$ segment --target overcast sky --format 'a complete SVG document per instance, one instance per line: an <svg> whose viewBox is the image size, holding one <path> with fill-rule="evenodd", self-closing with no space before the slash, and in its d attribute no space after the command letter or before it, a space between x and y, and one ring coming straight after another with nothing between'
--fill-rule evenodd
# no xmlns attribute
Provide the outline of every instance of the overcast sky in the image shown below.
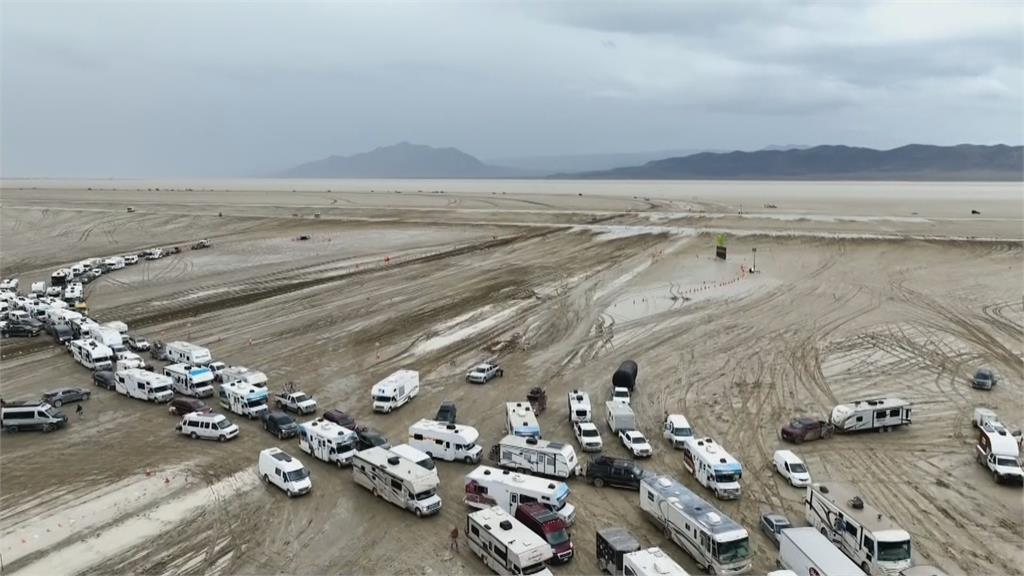
<svg viewBox="0 0 1024 576"><path fill-rule="evenodd" d="M937 2L637 2L451 3L133 2L16 2L2 1L0 168L5 176L217 176L269 172L332 154L349 154L400 141L456 147L480 157L686 149L756 149L767 145L838 143L888 148L908 143L1021 143L1023 126L1024 19L1021 3Z"/></svg>

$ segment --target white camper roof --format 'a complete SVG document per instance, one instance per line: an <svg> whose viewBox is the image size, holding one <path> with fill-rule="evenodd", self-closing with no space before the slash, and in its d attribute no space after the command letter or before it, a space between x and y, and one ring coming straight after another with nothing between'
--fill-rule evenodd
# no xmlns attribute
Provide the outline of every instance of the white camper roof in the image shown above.
<svg viewBox="0 0 1024 576"><path fill-rule="evenodd" d="M805 527L783 529L779 540L787 539L798 549L810 558L823 574L862 574L858 566L854 563L839 549L813 527Z"/></svg>
<svg viewBox="0 0 1024 576"><path fill-rule="evenodd" d="M689 576L689 574L667 554L658 547L651 547L626 554L625 557L627 557L640 568L643 574L654 574L666 576Z"/></svg>
<svg viewBox="0 0 1024 576"><path fill-rule="evenodd" d="M188 342L182 341L174 341L166 344L167 348L173 347L183 351L194 352L210 352L207 348Z"/></svg>
<svg viewBox="0 0 1024 576"><path fill-rule="evenodd" d="M409 435L411 436L417 433L426 433L450 435L455 435L462 438L464 444L473 444L479 439L479 432L474 428L470 426L459 424L451 424L439 421L427 419L421 419L410 426L409 431Z"/></svg>
<svg viewBox="0 0 1024 576"><path fill-rule="evenodd" d="M571 410L584 409L591 410L591 402L588 393L580 390L573 390L568 393L569 402Z"/></svg>
<svg viewBox="0 0 1024 576"><path fill-rule="evenodd" d="M571 453L575 456L575 451L573 447L565 443L551 441L529 437L518 436L509 434L503 437L499 442L500 444L522 448L530 448L545 451L562 453L566 455Z"/></svg>
<svg viewBox="0 0 1024 576"><path fill-rule="evenodd" d="M683 415L679 414L669 414L667 418L667 422L671 424L674 429L685 428L691 428L687 420Z"/></svg>
<svg viewBox="0 0 1024 576"><path fill-rule="evenodd" d="M547 542L500 507L495 506L470 513L469 517L505 546L519 558L522 564L528 565L542 561L552 556L551 547Z"/></svg>
<svg viewBox="0 0 1024 576"><path fill-rule="evenodd" d="M423 468L411 460L381 447L373 447L356 453L355 458L367 462L376 467L380 468L397 477L410 482L416 492L437 487L436 473Z"/></svg>
<svg viewBox="0 0 1024 576"><path fill-rule="evenodd" d="M338 442L344 442L356 436L355 432L328 420L321 418L301 423L300 427L305 430L309 435L323 438Z"/></svg>
<svg viewBox="0 0 1024 576"><path fill-rule="evenodd" d="M893 532L892 537L889 541L902 540L909 540L910 536L897 524L889 517L871 506L856 487L851 484L836 482L814 483L811 489L840 509L848 517L854 520L863 527L878 536L880 532ZM854 497L860 497L863 503L861 508L854 508L851 502ZM894 533L896 532L902 533L902 537Z"/></svg>
<svg viewBox="0 0 1024 576"><path fill-rule="evenodd" d="M538 494L557 494L562 486L566 486L565 490L568 492L567 485L563 482L497 468L481 465L465 476L466 480L471 480L481 483L489 483L494 482L516 487L522 491L527 491Z"/></svg>
<svg viewBox="0 0 1024 576"><path fill-rule="evenodd" d="M627 414L633 415L634 413L630 405L623 402L611 401L606 401L606 410L617 418L621 417Z"/></svg>
<svg viewBox="0 0 1024 576"><path fill-rule="evenodd" d="M698 523L711 534L731 540L748 536L747 531L739 524L719 511L673 478L666 476L647 475L641 479L641 483L647 487L651 492L658 494L674 507L679 510Z"/></svg>
<svg viewBox="0 0 1024 576"><path fill-rule="evenodd" d="M414 382L418 384L419 380L419 375L418 371L405 369L401 369L389 375L375 384L372 389L372 394L377 395L385 395L396 389L402 384L408 385Z"/></svg>
<svg viewBox="0 0 1024 576"><path fill-rule="evenodd" d="M842 408L851 413L855 412L882 409L899 408L909 406L911 402L898 398L878 398L874 399L857 400L852 402L837 405L834 410Z"/></svg>

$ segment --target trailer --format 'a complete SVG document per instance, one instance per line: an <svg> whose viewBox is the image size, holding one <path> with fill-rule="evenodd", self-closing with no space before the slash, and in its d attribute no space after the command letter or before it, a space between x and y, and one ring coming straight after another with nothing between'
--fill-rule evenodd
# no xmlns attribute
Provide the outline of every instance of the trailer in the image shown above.
<svg viewBox="0 0 1024 576"><path fill-rule="evenodd" d="M497 574L507 576L523 574L545 576L551 576L551 572L544 564L553 557L552 548L545 540L500 507L494 506L467 514L466 527L466 535L471 551L491 570Z"/></svg>
<svg viewBox="0 0 1024 576"><path fill-rule="evenodd" d="M608 401L605 403L606 411L606 421L611 431L616 434L620 431L636 430L636 424L635 415L629 404L613 401Z"/></svg>
<svg viewBox="0 0 1024 576"><path fill-rule="evenodd" d="M613 388L626 388L631 392L636 385L636 379L638 375L638 366L636 362L631 360L626 360L620 364L617 370L613 373L612 380L612 384Z"/></svg>
<svg viewBox="0 0 1024 576"><path fill-rule="evenodd" d="M784 528L779 535L779 544L778 565L799 574L816 574L820 576L863 576L864 572L827 539L812 527Z"/></svg>
<svg viewBox="0 0 1024 576"><path fill-rule="evenodd" d="M251 370L243 366L234 366L226 367L214 370L216 362L212 362L209 366L214 373L214 378L221 383L236 383L254 387L267 387L268 379L264 372L257 370Z"/></svg>
<svg viewBox="0 0 1024 576"><path fill-rule="evenodd" d="M535 415L533 407L527 402L508 402L506 405L506 432L511 435L541 439L541 431Z"/></svg>
<svg viewBox="0 0 1024 576"><path fill-rule="evenodd" d="M168 360L172 362L184 363L195 366L204 366L208 364L212 361L212 356L210 352L207 348L183 341L173 341L166 344L165 349L165 353Z"/></svg>
<svg viewBox="0 0 1024 576"><path fill-rule="evenodd" d="M896 427L910 424L911 403L898 398L880 398L876 399L861 400L835 406L832 411L830 420L838 433L876 430L880 431L888 431Z"/></svg>
<svg viewBox="0 0 1024 576"><path fill-rule="evenodd" d="M489 457L500 467L522 472L565 479L582 474L574 448L568 444L506 434L492 449Z"/></svg>
<svg viewBox="0 0 1024 576"><path fill-rule="evenodd" d="M1020 458L1020 448L1016 439L1002 424L995 420L989 420L980 429L976 449L976 461L988 471L996 483L1002 483L1018 485L1024 485L1024 472L1021 467Z"/></svg>
<svg viewBox="0 0 1024 576"><path fill-rule="evenodd" d="M587 392L575 389L568 393L568 402L570 422L591 422L593 417L590 398Z"/></svg>
<svg viewBox="0 0 1024 576"><path fill-rule="evenodd" d="M83 366L92 370L109 370L113 365L114 355L111 349L91 339L81 339L70 342L69 348L74 359Z"/></svg>

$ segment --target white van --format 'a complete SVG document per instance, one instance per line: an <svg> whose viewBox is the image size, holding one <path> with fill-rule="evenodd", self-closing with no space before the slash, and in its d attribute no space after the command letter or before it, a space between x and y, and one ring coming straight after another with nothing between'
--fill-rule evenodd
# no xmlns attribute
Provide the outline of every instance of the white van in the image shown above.
<svg viewBox="0 0 1024 576"><path fill-rule="evenodd" d="M673 448L682 449L684 446L687 438L693 437L693 430L684 416L679 414L668 414L665 419L663 430L663 437L670 442Z"/></svg>
<svg viewBox="0 0 1024 576"><path fill-rule="evenodd" d="M224 442L238 436L239 432L238 426L232 423L224 416L220 414L193 412L184 416L181 422L176 428L180 433L189 436L193 439L209 439Z"/></svg>
<svg viewBox="0 0 1024 576"><path fill-rule="evenodd" d="M377 412L388 413L404 405L417 395L419 390L419 375L418 371L402 369L395 372L373 386L371 393L373 402L373 410Z"/></svg>
<svg viewBox="0 0 1024 576"><path fill-rule="evenodd" d="M311 478L309 472L300 461L278 448L274 447L260 451L258 466L258 473L264 482L278 487L290 497L306 494L310 492L312 488Z"/></svg>
<svg viewBox="0 0 1024 576"><path fill-rule="evenodd" d="M775 468L778 473L788 480L791 485L798 488L805 487L811 484L812 480L810 475L803 461L790 450L778 450L774 452L773 463Z"/></svg>

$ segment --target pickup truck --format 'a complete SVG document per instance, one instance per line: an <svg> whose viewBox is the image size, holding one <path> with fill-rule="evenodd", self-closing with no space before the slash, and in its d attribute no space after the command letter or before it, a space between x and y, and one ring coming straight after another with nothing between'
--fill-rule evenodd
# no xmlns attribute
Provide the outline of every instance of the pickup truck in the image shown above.
<svg viewBox="0 0 1024 576"><path fill-rule="evenodd" d="M833 427L830 423L812 418L806 417L799 417L794 419L787 425L782 427L780 431L781 438L786 441L796 443L800 443L805 441L829 438L833 433Z"/></svg>
<svg viewBox="0 0 1024 576"><path fill-rule="evenodd" d="M317 408L317 404L315 400L303 392L298 391L287 393L281 393L274 396L275 402L278 408L300 414L311 414L315 412Z"/></svg>
<svg viewBox="0 0 1024 576"><path fill-rule="evenodd" d="M466 376L467 382L481 384L486 383L494 378L503 376L503 370L498 364L483 363L474 367Z"/></svg>

